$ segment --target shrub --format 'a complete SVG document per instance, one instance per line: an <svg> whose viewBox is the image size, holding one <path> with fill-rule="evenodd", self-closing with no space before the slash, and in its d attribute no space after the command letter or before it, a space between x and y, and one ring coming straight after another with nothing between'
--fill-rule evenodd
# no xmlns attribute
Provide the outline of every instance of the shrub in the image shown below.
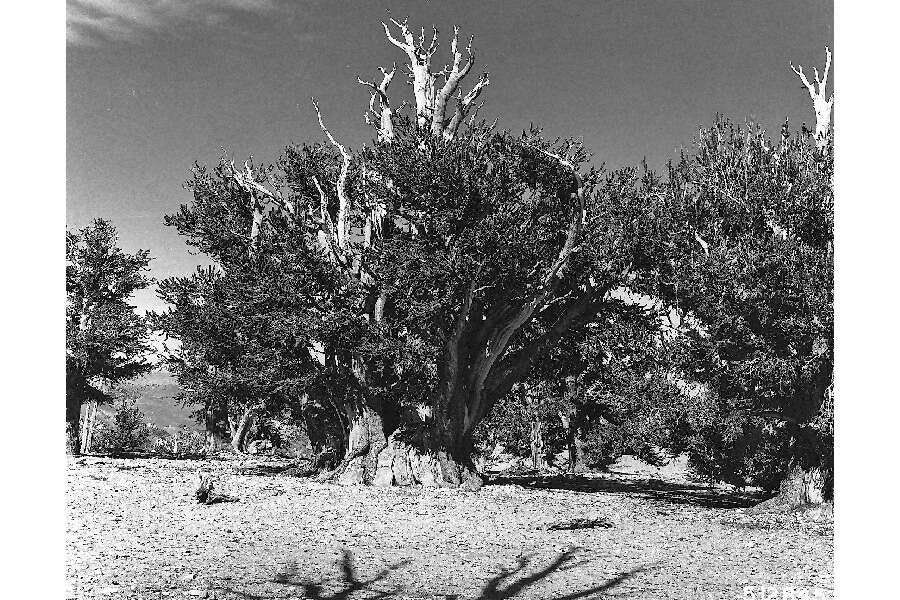
<svg viewBox="0 0 900 600"><path fill-rule="evenodd" d="M143 413L137 406L135 400L127 397L122 397L117 403L115 415L112 422L108 424L99 424L95 439L96 449L103 451L139 451L145 449L150 435L149 428L145 422Z"/></svg>

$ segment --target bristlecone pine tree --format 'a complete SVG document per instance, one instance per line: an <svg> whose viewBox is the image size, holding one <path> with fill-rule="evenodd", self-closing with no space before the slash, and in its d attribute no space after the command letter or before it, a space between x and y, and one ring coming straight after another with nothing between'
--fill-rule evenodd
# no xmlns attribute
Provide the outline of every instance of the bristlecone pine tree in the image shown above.
<svg viewBox="0 0 900 600"><path fill-rule="evenodd" d="M331 404L345 434L341 462L322 479L383 485L481 486L472 462L473 432L498 401L529 374L532 363L576 326L604 314L633 310L610 292L621 287L655 293L654 249L659 232L647 177L632 169L606 174L585 167L589 154L574 140L547 142L536 128L516 136L476 120L480 96L489 83L486 72L466 91L463 84L476 62L471 43L461 48L457 28L450 39L450 63L436 71L431 64L438 47L437 33L414 35L404 20L383 24L387 40L405 53L414 102L406 110L387 94L397 69L382 70L381 82L359 82L373 91L366 119L375 126L377 140L353 153L327 128L317 102L314 106L328 144L289 146L276 167L237 167L227 160L211 171L200 169L191 183L195 201L168 219L191 243L214 258L229 276L246 255L256 262L256 290L285 315L295 314L294 324L267 338L303 350L315 360L305 368L328 392L319 404ZM316 389L307 385L295 398L308 400Z"/></svg>
<svg viewBox="0 0 900 600"><path fill-rule="evenodd" d="M134 377L152 368L145 358L151 350L148 341L148 330L143 319L127 301L133 292L147 287L152 282L146 275L150 258L148 251L140 250L133 254L124 253L118 246L115 227L107 220L97 219L89 226L78 231L66 233L66 445L68 454L77 454L81 451L79 421L82 405L87 401L101 403L111 401L111 397L102 389L113 383Z"/></svg>
<svg viewBox="0 0 900 600"><path fill-rule="evenodd" d="M710 476L740 484L751 483L781 490L771 505L794 505L823 502L831 496L833 481L833 371L834 361L833 252L833 134L829 129L831 100L816 103L817 131L791 135L786 122L779 142L773 146L760 128L749 123L745 131L722 119L701 134L694 152L670 168L666 192L659 197L671 222L660 223L669 233L670 268L660 292L697 325L683 328L681 364L685 378L704 384L705 393L696 396L689 420L693 434L687 445L695 466ZM809 85L814 100L823 96L828 66L816 95Z"/></svg>

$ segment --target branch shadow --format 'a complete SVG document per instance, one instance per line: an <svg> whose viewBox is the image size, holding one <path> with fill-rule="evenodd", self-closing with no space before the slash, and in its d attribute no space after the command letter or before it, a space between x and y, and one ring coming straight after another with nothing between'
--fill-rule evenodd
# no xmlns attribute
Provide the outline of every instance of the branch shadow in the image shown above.
<svg viewBox="0 0 900 600"><path fill-rule="evenodd" d="M551 476L495 476L486 481L484 485L514 485L529 489L545 489L575 491L586 493L599 493L626 494L649 500L680 505L690 505L705 508L746 508L756 504L763 498L757 493L743 493L735 491L728 491L696 485L668 482L656 479L614 479L586 477L575 475L555 475Z"/></svg>
<svg viewBox="0 0 900 600"><path fill-rule="evenodd" d="M270 580L254 582L258 584L277 584L284 587L273 595L259 595L229 587L213 587L222 600L236 598L243 600L272 600L285 598L285 591L293 598L298 594L307 600L347 600L351 598L364 598L368 600L426 598L421 595L421 590L416 590L418 595L409 596L401 586L384 587L384 579L393 572L409 564L409 560L401 561L384 569L369 579L360 579L353 553L345 549L339 562L340 577L334 581L324 578L318 581L311 581L302 577L296 562L290 562ZM556 573L573 569L586 564L587 560L576 560L573 551L566 551L542 568L528 574L528 568L532 562L529 556L521 557L514 568L504 569L485 583L476 597L466 596L472 600L508 600ZM644 565L621 573L601 584L579 591L551 597L545 595L544 600L573 600L592 597L597 598L647 569ZM460 600L464 596L442 592L432 594L429 599Z"/></svg>
<svg viewBox="0 0 900 600"><path fill-rule="evenodd" d="M531 561L530 557L522 557L515 568L505 570L489 580L475 600L505 600L515 596L525 589L547 578L555 572L573 569L586 563L584 560L573 562L574 555L572 551L567 551L562 553L548 565L529 575L523 574ZM617 586L646 569L646 567L638 567L622 573L602 584L584 590L550 598L545 600L574 600L603 593ZM508 581L508 585L501 589L500 585Z"/></svg>

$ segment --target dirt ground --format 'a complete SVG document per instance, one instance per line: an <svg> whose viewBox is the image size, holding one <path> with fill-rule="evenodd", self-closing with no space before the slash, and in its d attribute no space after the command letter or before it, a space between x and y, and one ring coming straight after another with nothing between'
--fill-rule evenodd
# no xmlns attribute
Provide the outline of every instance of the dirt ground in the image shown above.
<svg viewBox="0 0 900 600"><path fill-rule="evenodd" d="M708 600L781 597L793 586L795 597L831 598L833 586L833 523L830 515L819 510L772 515L747 513L751 498L723 490L706 488L675 478L633 470L594 476L542 478L497 478L476 493L444 489L344 487L270 473L267 461L202 461L84 457L67 463L67 598L207 598L216 599L325 598L470 599L679 598ZM193 497L199 468L217 474L219 490L236 496L239 501L199 506Z"/></svg>

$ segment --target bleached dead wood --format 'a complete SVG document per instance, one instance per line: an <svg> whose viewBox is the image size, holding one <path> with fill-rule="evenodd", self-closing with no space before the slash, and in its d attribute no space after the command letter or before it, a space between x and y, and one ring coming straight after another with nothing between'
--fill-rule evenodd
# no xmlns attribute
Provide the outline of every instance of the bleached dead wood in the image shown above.
<svg viewBox="0 0 900 600"><path fill-rule="evenodd" d="M814 83L809 81L801 66L796 66L791 62L791 69L801 80L808 91L813 104L813 108L816 116L816 125L815 134L817 142L820 146L824 145L827 137L828 129L831 123L831 119L834 96L827 97L826 87L832 60L832 53L826 45L826 64L821 79L817 68L814 68Z"/></svg>
<svg viewBox="0 0 900 600"><path fill-rule="evenodd" d="M483 89L490 83L488 73L484 72L471 90L467 94L462 94L461 83L470 72L475 62L475 53L472 46L474 37L470 38L465 50L465 58L459 47L459 28L455 27L450 43L451 62L435 73L432 69L432 58L438 47L437 30L433 28L430 42L426 46L426 36L423 28L417 41L407 24L407 19L400 21L389 19L399 31L399 36L395 37L387 23L382 23L387 39L394 45L404 51L409 60L409 76L412 81L416 110L417 123L422 127L428 127L434 135L449 140L454 138L462 121L472 110ZM452 98L457 99L451 111L450 106ZM440 77L444 82L438 86Z"/></svg>

